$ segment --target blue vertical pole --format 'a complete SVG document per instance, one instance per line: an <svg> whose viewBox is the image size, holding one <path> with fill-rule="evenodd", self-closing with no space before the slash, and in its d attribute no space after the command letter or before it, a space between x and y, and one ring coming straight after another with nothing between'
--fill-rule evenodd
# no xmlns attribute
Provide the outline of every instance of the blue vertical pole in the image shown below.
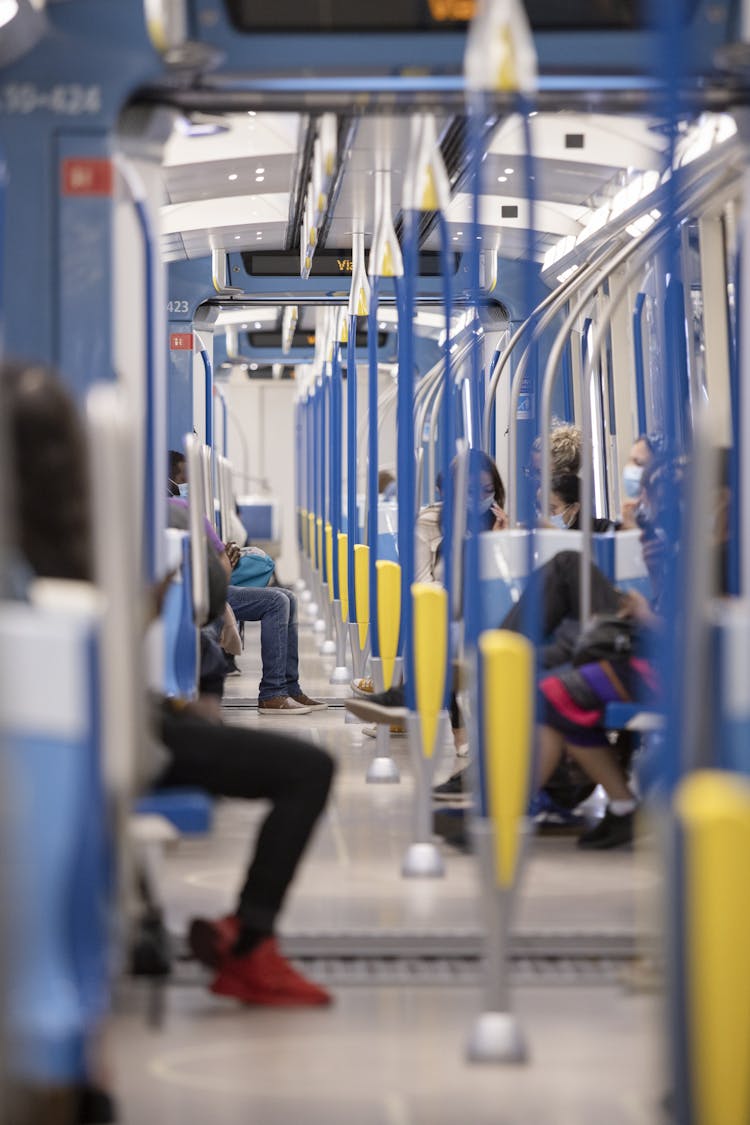
<svg viewBox="0 0 750 1125"><path fill-rule="evenodd" d="M480 521L479 517L480 473L477 457L471 456L468 467L469 488L468 517L468 534L465 551L464 590L464 637L467 650L475 649L481 627L479 597L479 541ZM471 300L473 309L477 317L481 298L480 277L480 225L481 161L482 153L481 124L483 116L477 104L469 119L469 159L472 206L469 259ZM471 356L469 388L470 392L470 408L469 417L473 422L480 375L480 357L481 339L478 320L475 320Z"/></svg>
<svg viewBox="0 0 750 1125"><path fill-rule="evenodd" d="M397 279L398 317L398 347L399 369L397 389L398 518L399 561L401 569L401 612L399 650L403 655L407 706L412 711L416 709L414 658L412 638L412 606L411 589L414 573L415 473L414 452L414 369L413 324L415 286L418 252L418 216L411 210L404 214L404 279Z"/></svg>
<svg viewBox="0 0 750 1125"><path fill-rule="evenodd" d="M320 452L321 463L320 468L320 514L322 522L321 550L322 556L320 564L323 584L329 581L327 561L326 542L326 524L329 513L327 490L328 469L327 464L329 452L329 432L328 419L330 380L326 373L326 366L324 362L320 393L320 433L321 437Z"/></svg>
<svg viewBox="0 0 750 1125"><path fill-rule="evenodd" d="M313 538L314 545L313 554L315 567L319 570L320 562L318 551L317 520L321 513L320 499L321 457L320 428L320 402L321 392L320 387L316 384L312 399L313 451L313 501L312 510L314 515Z"/></svg>
<svg viewBox="0 0 750 1125"><path fill-rule="evenodd" d="M332 536L333 540L332 567L333 599L340 599L338 555L338 536L341 530L342 516L342 379L340 348L338 341L334 341L333 363L330 389L331 401L331 455L330 468Z"/></svg>
<svg viewBox="0 0 750 1125"><path fill-rule="evenodd" d="M357 622L355 582L354 548L359 539L359 531L357 505L357 383L356 350L357 315L350 315L349 320L347 352L347 550L349 609L349 622Z"/></svg>
<svg viewBox="0 0 750 1125"><path fill-rule="evenodd" d="M575 414L574 407L573 384L571 347L571 341L569 337L563 350L562 357L563 389L563 412L565 421L572 422Z"/></svg>
<svg viewBox="0 0 750 1125"><path fill-rule="evenodd" d="M741 315L743 291L741 285L741 256L745 251L741 243L734 272L735 288L735 331L731 334L729 348L729 361L732 431L732 445L729 456L729 527L727 593L732 596L739 596L741 589L741 557L740 514L742 510L742 495L741 456L740 452L741 430L742 388L740 382L740 342L743 329Z"/></svg>
<svg viewBox="0 0 750 1125"><path fill-rule="evenodd" d="M639 292L635 299L632 321L634 349L637 416L638 434L645 434L647 430L647 421L645 383L645 371L643 351L642 323L646 297L643 292Z"/></svg>
<svg viewBox="0 0 750 1125"><path fill-rule="evenodd" d="M375 275L371 280L371 297L368 315L368 365L369 371L368 398L368 519L371 654L373 658L380 658L378 619L377 563L378 549L378 385L377 324L379 278Z"/></svg>
<svg viewBox="0 0 750 1125"><path fill-rule="evenodd" d="M453 603L453 535L454 479L451 467L456 445L456 405L450 335L452 311L452 297L451 278L453 267L453 257L449 229L443 212L439 213L440 255L445 325L443 391L440 422L441 438L441 468L443 505L442 509L444 582L447 595L448 631L456 613ZM452 688L453 672L450 658L447 662L444 690L444 706L448 706Z"/></svg>
<svg viewBox="0 0 750 1125"><path fill-rule="evenodd" d="M205 385L204 389L205 397L205 444L213 448L214 441L213 436L213 375L212 366L206 349L202 347L200 353L204 368Z"/></svg>

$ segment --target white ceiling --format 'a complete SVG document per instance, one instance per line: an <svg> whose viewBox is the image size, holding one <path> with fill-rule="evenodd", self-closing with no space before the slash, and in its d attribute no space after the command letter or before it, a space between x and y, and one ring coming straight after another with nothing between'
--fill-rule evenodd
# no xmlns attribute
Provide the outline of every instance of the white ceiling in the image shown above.
<svg viewBox="0 0 750 1125"><path fill-rule="evenodd" d="M167 201L163 210L164 254L167 259L206 257L216 247L229 250L280 249L287 245L289 222L308 119L298 114L239 114L201 120L197 128L217 128L215 135L193 136L185 120L168 142L164 162L164 183ZM533 214L535 254L541 258L547 245L561 236L577 233L587 212L620 187L624 176L660 166L665 141L645 119L549 113L536 115L529 120L536 201ZM394 218L400 210L404 171L411 149L409 118L361 118L346 159L326 244L337 251L349 248L356 217L361 217L368 242L374 222L374 171L390 167ZM525 139L522 119L514 114L495 131L483 163L479 234L484 244L497 246L502 256L515 258L526 254L528 244L529 210L525 189ZM459 190L448 208L447 219L456 249L465 249L469 240L470 196ZM516 205L517 217L502 217L501 205ZM437 248L437 235L433 232L425 246ZM448 121L438 121L439 136Z"/></svg>

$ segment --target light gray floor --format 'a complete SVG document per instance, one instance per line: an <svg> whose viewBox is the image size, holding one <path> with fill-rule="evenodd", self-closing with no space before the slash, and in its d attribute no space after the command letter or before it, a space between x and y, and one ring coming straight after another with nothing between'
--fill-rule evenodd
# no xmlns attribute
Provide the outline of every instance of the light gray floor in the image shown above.
<svg viewBox="0 0 750 1125"><path fill-rule="evenodd" d="M531 1064L518 1068L470 1067L462 1056L467 1033L481 1005L481 989L464 985L336 986L336 1005L328 1011L252 1011L212 997L200 985L169 988L165 1026L157 1032L145 1027L145 1005L131 991L115 1022L113 1042L127 1125L255 1122L259 1125L511 1125L594 1125L649 1125L659 1121L658 1104L662 1088L656 1003L653 998L629 995L618 987L556 984L518 987L514 997L530 1046ZM405 743L392 738L392 751L403 768L400 786L367 787L363 776L375 746L336 709L291 720L258 716L256 711L231 708L227 718L251 727L269 723L329 747L340 763L336 791L295 886L280 926L289 944L306 935L348 935L356 949L356 936L377 933L446 934L481 931L479 884L473 859L445 848L447 874L444 880L404 881L398 871L407 844L411 788ZM531 841L515 927L516 934L631 935L650 926L652 906L660 890L653 859L647 852L583 855L570 837ZM189 916L220 914L230 908L261 810L227 801L220 808L211 839L181 842L165 864L170 929L180 932ZM332 661L317 657L311 632L302 632L303 688L311 694L348 694L326 684ZM246 653L237 661L247 674L228 680L228 697L246 699L256 694L259 669L253 628L247 630ZM456 764L448 746L439 765L441 777Z"/></svg>

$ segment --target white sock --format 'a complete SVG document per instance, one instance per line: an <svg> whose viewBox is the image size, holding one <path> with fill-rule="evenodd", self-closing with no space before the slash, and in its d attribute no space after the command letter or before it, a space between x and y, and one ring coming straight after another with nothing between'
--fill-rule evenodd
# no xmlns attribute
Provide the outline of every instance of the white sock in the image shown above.
<svg viewBox="0 0 750 1125"><path fill-rule="evenodd" d="M608 806L610 812L616 816L624 816L634 811L637 806L637 800L633 797L626 799L610 800Z"/></svg>

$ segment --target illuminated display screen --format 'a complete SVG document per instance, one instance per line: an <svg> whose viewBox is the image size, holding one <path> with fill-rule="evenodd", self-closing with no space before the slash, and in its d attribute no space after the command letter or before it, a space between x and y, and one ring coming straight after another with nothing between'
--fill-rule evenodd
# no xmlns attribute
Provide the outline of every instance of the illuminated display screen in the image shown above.
<svg viewBox="0 0 750 1125"><path fill-rule="evenodd" d="M293 277L299 275L299 252L265 251L258 252L244 251L242 257L244 268L249 275L259 277ZM352 270L351 251L337 251L317 251L312 260L311 277L350 277ZM424 277L441 276L441 262L439 253L426 251L419 254L419 275ZM454 271L458 268L458 256L454 255L453 259Z"/></svg>
<svg viewBox="0 0 750 1125"><path fill-rule="evenodd" d="M225 0L232 24L239 30L247 32L271 31L275 32L434 31L463 29L474 14L476 0L272 0ZM624 30L637 28L643 24L644 0L524 0L534 30ZM696 0L690 0L686 8L694 8Z"/></svg>

